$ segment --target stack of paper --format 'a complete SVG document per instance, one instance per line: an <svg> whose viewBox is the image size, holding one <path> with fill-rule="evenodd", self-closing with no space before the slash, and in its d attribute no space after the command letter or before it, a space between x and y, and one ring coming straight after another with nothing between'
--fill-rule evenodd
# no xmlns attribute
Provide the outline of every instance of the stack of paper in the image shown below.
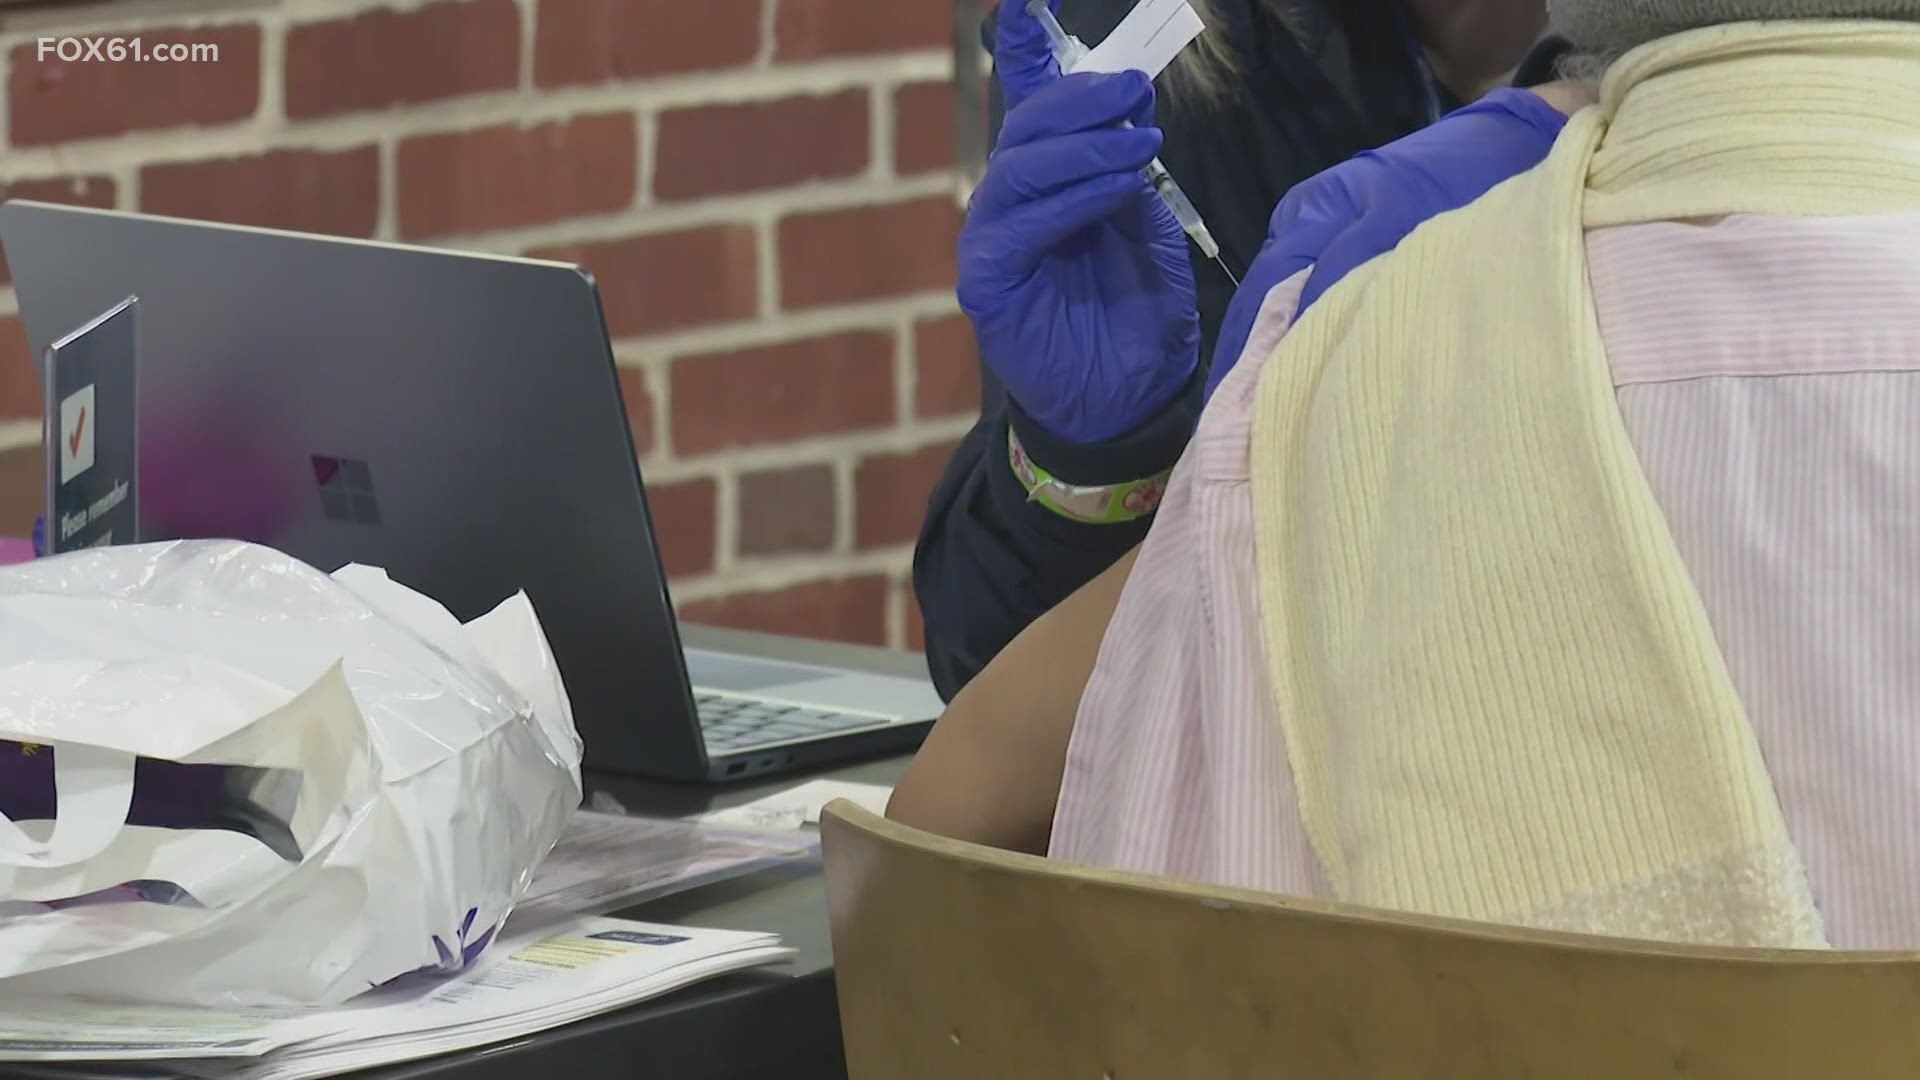
<svg viewBox="0 0 1920 1080"><path fill-rule="evenodd" d="M847 799L876 815L884 815L893 789L887 786L822 779L806 782L747 804L702 815L700 820L706 827L765 831L798 830L807 825L817 825L824 806L837 799Z"/></svg>
<svg viewBox="0 0 1920 1080"><path fill-rule="evenodd" d="M571 917L539 928L509 926L509 932L468 971L450 979L405 981L380 989L336 1009L302 1012L268 1010L236 1013L104 1006L71 1001L0 1004L0 1061L166 1061L164 1073L220 1080L300 1080L403 1062L515 1039L607 1012L722 974L791 957L775 935L660 926L605 918Z"/></svg>
<svg viewBox="0 0 1920 1080"><path fill-rule="evenodd" d="M766 833L735 827L577 811L551 854L543 861L515 913L522 922L554 914L600 914L813 854L819 849L818 835Z"/></svg>

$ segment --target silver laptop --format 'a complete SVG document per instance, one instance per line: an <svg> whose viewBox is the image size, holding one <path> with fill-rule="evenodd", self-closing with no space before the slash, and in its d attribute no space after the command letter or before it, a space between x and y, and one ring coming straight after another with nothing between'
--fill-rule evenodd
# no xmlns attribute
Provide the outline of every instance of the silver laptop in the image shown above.
<svg viewBox="0 0 1920 1080"><path fill-rule="evenodd" d="M913 747L942 708L930 682L681 647L594 280L580 267L13 201L0 206L0 231L33 354L131 294L140 297L141 528L144 538L228 537L271 545L328 571L350 561L376 565L470 619L520 589L535 601L569 689L591 769L668 780L733 780Z"/></svg>

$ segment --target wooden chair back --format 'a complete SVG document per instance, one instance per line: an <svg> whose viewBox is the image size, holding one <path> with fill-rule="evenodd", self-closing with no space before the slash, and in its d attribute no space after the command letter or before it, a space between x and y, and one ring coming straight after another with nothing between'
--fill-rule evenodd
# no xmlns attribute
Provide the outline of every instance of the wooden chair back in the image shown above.
<svg viewBox="0 0 1920 1080"><path fill-rule="evenodd" d="M1920 954L1789 953L1676 947L1530 932L1361 910L1087 869L967 845L917 832L840 801L827 809L822 823L838 995L851 1080L1232 1080L1236 1078L1335 1080L1911 1080L1920 1076Z"/></svg>

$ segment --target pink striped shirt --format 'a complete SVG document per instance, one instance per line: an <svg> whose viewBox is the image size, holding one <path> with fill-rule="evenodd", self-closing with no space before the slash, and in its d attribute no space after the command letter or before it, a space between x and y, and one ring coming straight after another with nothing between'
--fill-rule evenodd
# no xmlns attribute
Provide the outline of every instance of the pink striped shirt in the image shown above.
<svg viewBox="0 0 1920 1080"><path fill-rule="evenodd" d="M1588 267L1623 418L1710 617L1774 779L1834 945L1845 948L1920 948L1920 434L1920 217L1793 219L1736 216L1710 223L1656 223L1591 232ZM1250 414L1257 373L1290 325L1305 275L1270 292L1240 364L1216 394L1175 477L1115 614L1074 726L1051 849L1061 859L1305 896L1329 893L1304 831L1268 682L1252 582L1256 581L1249 476Z"/></svg>

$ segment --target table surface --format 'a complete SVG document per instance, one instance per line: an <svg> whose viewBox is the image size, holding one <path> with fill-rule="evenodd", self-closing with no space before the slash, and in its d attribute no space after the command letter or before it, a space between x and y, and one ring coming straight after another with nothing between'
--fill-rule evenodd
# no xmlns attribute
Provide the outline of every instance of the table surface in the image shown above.
<svg viewBox="0 0 1920 1080"><path fill-rule="evenodd" d="M787 963L722 977L628 1009L514 1042L361 1074L371 1080L517 1080L541 1074L584 1080L604 1076L633 1080L840 1080L844 1077L823 876L818 858L810 858L669 896L614 914L650 922L777 933L798 955ZM743 804L815 777L893 785L907 761L898 756L727 787L665 785L614 777L588 776L589 791L609 795L630 813L676 817ZM925 664L916 656L883 650L684 626L688 646L924 678ZM110 1075L89 1069L9 1069L0 1065L0 1077L61 1077L65 1080Z"/></svg>

